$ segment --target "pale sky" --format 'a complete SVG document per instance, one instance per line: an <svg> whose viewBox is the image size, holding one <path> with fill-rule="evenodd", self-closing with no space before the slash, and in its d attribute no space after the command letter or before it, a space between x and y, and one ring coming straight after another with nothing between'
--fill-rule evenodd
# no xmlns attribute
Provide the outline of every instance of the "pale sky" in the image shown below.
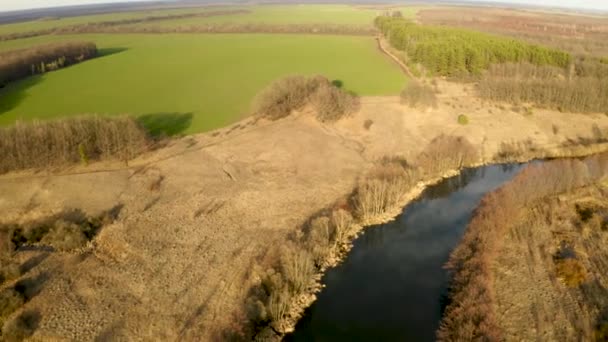
<svg viewBox="0 0 608 342"><path fill-rule="evenodd" d="M58 0L0 0L0 12L25 9L61 6L117 2L127 2L144 1L142 0ZM591 9L602 10L608 10L608 0L484 0L487 2L494 2L515 3L541 5L551 7L565 7ZM472 2L476 0L469 0Z"/></svg>

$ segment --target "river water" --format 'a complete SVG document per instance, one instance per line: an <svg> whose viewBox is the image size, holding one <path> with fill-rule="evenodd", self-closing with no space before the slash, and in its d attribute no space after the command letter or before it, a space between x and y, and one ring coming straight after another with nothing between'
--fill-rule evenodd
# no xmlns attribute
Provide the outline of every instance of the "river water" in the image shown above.
<svg viewBox="0 0 608 342"><path fill-rule="evenodd" d="M465 170L458 176L447 179L429 188L416 200L410 203L393 222L368 228L354 242L354 246L343 263L327 272L321 281L326 286L318 295L318 299L307 311L297 325L294 333L286 337L286 341L434 341L445 304L448 282L448 275L443 266L460 240L475 208L484 194L495 189L513 177L524 165L494 165Z"/></svg>

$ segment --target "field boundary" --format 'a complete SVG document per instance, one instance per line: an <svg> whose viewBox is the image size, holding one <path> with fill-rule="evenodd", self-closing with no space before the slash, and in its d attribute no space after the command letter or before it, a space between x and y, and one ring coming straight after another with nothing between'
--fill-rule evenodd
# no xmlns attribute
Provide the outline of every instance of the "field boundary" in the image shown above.
<svg viewBox="0 0 608 342"><path fill-rule="evenodd" d="M404 63L396 56L386 48L384 39L381 35L377 35L375 39L376 39L379 48L381 52L388 56L397 63L403 72L407 75L413 79L417 79L416 78L409 68L408 68L406 64Z"/></svg>

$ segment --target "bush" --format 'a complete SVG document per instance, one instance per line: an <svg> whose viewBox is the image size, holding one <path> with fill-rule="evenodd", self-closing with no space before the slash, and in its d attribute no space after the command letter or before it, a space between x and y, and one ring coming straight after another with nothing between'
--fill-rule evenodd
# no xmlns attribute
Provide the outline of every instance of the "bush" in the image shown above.
<svg viewBox="0 0 608 342"><path fill-rule="evenodd" d="M93 116L50 121L18 122L12 126L0 128L0 153L3 157L0 161L0 173L11 171L35 168L44 169L51 167L60 167L83 162L83 155L87 161L94 160L116 159L127 161L149 149L152 142L144 128L135 119L126 116L122 117L109 118Z"/></svg>
<svg viewBox="0 0 608 342"><path fill-rule="evenodd" d="M608 342L608 322L604 322L600 324L599 324L596 330L595 335L595 341L600 342Z"/></svg>
<svg viewBox="0 0 608 342"><path fill-rule="evenodd" d="M304 291L309 286L314 274L314 265L312 255L306 250L302 249L297 246L290 246L284 252L281 259L281 269L284 276L290 286L291 293L298 294Z"/></svg>
<svg viewBox="0 0 608 342"><path fill-rule="evenodd" d="M320 121L334 121L355 111L358 106L358 100L352 95L338 88L327 79L321 76L308 77L302 76L289 76L277 80L272 83L259 94L254 101L253 111L255 115L267 117L272 120L279 119L290 115L292 111L301 109L308 104L313 105Z"/></svg>
<svg viewBox="0 0 608 342"><path fill-rule="evenodd" d="M421 83L417 81L412 80L404 90L400 94L402 104L406 104L412 107L421 107L426 108L430 107L437 108L437 99L434 90L429 86Z"/></svg>
<svg viewBox="0 0 608 342"><path fill-rule="evenodd" d="M88 240L83 231L83 227L76 224L60 220L54 225L46 235L42 238L41 242L46 245L49 245L61 251L69 251L84 247L87 244Z"/></svg>
<svg viewBox="0 0 608 342"><path fill-rule="evenodd" d="M560 259L555 262L556 272L557 276L569 287L578 287L586 281L587 275L586 271L584 267L578 259L571 258L565 259Z"/></svg>
<svg viewBox="0 0 608 342"><path fill-rule="evenodd" d="M359 103L358 98L338 88L330 83L322 83L317 90L312 99L312 102L317 111L317 118L323 122L331 122L339 120L341 118L354 112L358 109Z"/></svg>
<svg viewBox="0 0 608 342"><path fill-rule="evenodd" d="M469 122L469 120L467 116L463 114L462 114L460 115L459 115L457 120L460 125L467 125Z"/></svg>
<svg viewBox="0 0 608 342"><path fill-rule="evenodd" d="M434 138L417 158L417 164L421 170L430 175L440 175L449 170L458 170L464 167L473 165L478 159L478 154L475 148L467 139L463 137L447 136L442 134Z"/></svg>
<svg viewBox="0 0 608 342"><path fill-rule="evenodd" d="M398 204L403 196L418 180L418 174L417 170L409 165L405 160L397 158L384 158L378 164L369 174L366 178L362 180L355 191L352 199L356 212L357 217L364 222L384 213Z"/></svg>

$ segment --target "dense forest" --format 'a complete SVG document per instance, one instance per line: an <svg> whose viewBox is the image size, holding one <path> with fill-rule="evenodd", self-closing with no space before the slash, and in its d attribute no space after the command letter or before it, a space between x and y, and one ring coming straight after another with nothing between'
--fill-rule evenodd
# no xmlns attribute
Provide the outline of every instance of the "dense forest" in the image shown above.
<svg viewBox="0 0 608 342"><path fill-rule="evenodd" d="M70 42L68 43L58 43L36 46L31 48L11 51L0 54L0 86L3 86L10 82L18 80L32 75L39 74L65 67L97 56L97 48L95 44L90 42Z"/></svg>
<svg viewBox="0 0 608 342"><path fill-rule="evenodd" d="M571 56L564 52L539 46L508 38L462 29L418 25L400 17L381 16L376 18L375 23L378 28L387 38L393 47L406 53L412 62L421 64L430 74L445 76L457 76L465 74L478 75L492 64L511 62L526 62L538 65L547 65L565 68L571 63Z"/></svg>

